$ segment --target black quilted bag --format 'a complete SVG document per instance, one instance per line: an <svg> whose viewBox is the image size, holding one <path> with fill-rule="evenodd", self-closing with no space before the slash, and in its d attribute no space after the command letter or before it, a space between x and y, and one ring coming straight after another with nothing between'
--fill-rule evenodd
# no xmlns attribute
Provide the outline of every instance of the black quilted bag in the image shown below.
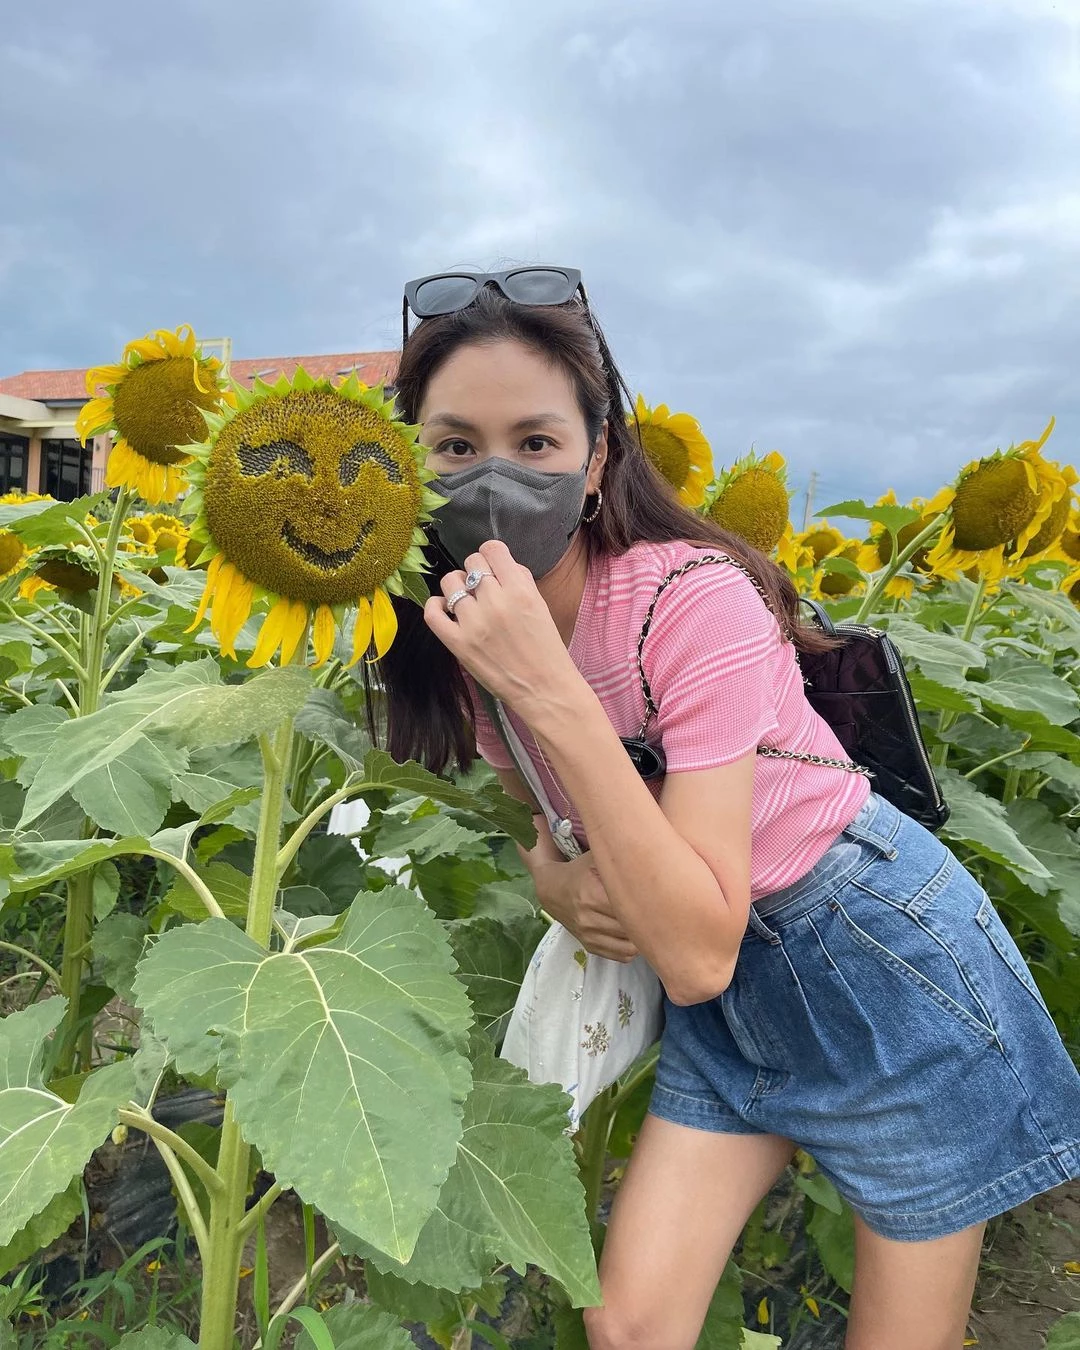
<svg viewBox="0 0 1080 1350"><path fill-rule="evenodd" d="M818 624L840 644L826 653L798 655L809 703L830 727L850 759L836 759L787 748L758 746L758 755L832 767L870 777L875 791L928 829L937 830L949 819L949 809L937 782L923 738L914 701L898 649L883 630L852 622L834 623L824 609L813 601L805 601L814 611ZM768 598L751 572L736 560L723 553L691 560L662 579L645 618L637 646L638 671L647 713L638 737L623 738L623 743L643 778L660 778L666 769L662 748L647 741L646 732L657 711L643 666L642 654L658 598L679 575L707 563L727 563L747 576L768 607Z"/></svg>

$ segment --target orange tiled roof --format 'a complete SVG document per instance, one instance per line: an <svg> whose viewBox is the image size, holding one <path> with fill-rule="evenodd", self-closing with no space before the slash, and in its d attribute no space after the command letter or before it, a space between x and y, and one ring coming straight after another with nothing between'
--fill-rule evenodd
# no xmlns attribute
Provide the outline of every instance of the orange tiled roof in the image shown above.
<svg viewBox="0 0 1080 1350"><path fill-rule="evenodd" d="M239 383L250 384L256 374L271 382L282 373L291 376L300 364L313 377L335 379L355 369L360 380L370 385L389 380L397 370L398 352L355 352L333 354L232 360L229 374ZM0 393L45 402L86 399L85 369L30 371L0 379Z"/></svg>

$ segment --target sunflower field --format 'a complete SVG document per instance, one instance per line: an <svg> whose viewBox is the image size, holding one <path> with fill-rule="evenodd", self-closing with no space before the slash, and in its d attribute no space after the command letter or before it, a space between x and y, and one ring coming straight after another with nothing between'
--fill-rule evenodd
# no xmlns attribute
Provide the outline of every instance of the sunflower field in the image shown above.
<svg viewBox="0 0 1080 1350"><path fill-rule="evenodd" d="M560 1088L534 1084L496 1053L526 967L546 924L514 845L535 838L528 808L506 796L483 765L453 779L395 762L368 737L368 711L379 721L377 661L397 636L392 596L423 602L425 529L438 507L416 427L402 423L382 390L295 377L239 390L184 327L131 342L117 363L90 370L80 434L113 433L106 492L69 503L14 493L0 502L0 1346L143 1350L505 1348L584 1350L581 1308L599 1300L595 1261L609 1206L649 1099L655 1049L592 1105L572 1136ZM654 468L689 505L770 555L835 616L886 628L903 652L933 762L952 811L942 835L979 877L1008 923L1067 1045L1080 1059L1080 528L1073 470L1049 457L1052 422L1038 439L985 455L924 501L838 502L801 534L792 529L783 457L750 453L717 474L708 442L692 416L638 400L631 417ZM709 1310L700 1350L824 1346L843 1319L854 1261L850 1213L809 1156L802 1154L750 1221Z"/></svg>

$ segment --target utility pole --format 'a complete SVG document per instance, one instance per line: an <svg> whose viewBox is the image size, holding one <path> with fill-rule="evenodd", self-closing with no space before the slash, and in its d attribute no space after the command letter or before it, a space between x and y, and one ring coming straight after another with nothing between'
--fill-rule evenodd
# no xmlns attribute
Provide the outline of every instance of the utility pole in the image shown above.
<svg viewBox="0 0 1080 1350"><path fill-rule="evenodd" d="M816 470L811 470L809 477L808 485L806 490L802 528L804 533L809 527L817 479L817 474Z"/></svg>

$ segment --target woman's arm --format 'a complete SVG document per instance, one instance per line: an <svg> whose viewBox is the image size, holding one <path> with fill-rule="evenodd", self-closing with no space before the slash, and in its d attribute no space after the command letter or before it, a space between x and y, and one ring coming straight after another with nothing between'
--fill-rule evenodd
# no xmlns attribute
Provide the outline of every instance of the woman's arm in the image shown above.
<svg viewBox="0 0 1080 1350"><path fill-rule="evenodd" d="M537 844L529 851L518 845L518 851L533 880L541 908L571 931L589 952L623 962L630 961L638 953L615 914L600 877L596 861L589 851L569 863L554 844L547 821L541 814L532 817L537 831ZM507 793L531 805L533 799L516 769L496 768L495 772Z"/></svg>

